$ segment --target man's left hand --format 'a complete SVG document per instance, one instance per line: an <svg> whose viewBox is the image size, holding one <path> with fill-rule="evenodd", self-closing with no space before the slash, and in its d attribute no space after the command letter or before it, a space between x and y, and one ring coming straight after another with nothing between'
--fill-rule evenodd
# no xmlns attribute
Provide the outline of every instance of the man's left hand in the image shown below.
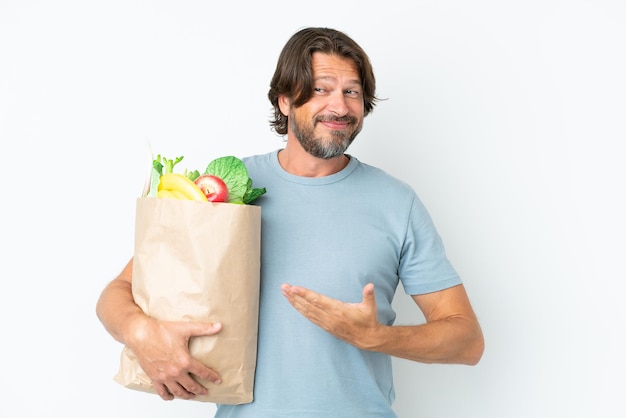
<svg viewBox="0 0 626 418"><path fill-rule="evenodd" d="M358 303L349 303L328 297L306 288L284 284L281 287L282 292L292 306L313 323L340 339L345 341L361 349L372 350L377 346L377 333L384 327L377 319L377 308L374 291L374 285L370 283L363 288L362 295L362 301Z"/></svg>

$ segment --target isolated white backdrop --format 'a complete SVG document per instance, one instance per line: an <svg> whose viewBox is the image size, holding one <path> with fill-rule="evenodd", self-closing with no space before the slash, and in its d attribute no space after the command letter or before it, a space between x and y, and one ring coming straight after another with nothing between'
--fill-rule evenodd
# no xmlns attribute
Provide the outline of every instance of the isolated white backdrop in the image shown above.
<svg viewBox="0 0 626 418"><path fill-rule="evenodd" d="M369 52L377 76L379 96L386 98L373 112L350 152L365 162L377 165L413 185L432 213L451 258L463 278L486 334L486 352L478 366L432 365L395 361L398 415L403 418L606 417L626 417L623 397L625 312L620 308L624 284L625 220L624 118L626 114L625 5L619 0L574 1L320 1L305 3L238 1L60 1L2 0L0 6L0 153L2 176L2 282L0 296L3 367L1 416L172 417L210 417L214 408L209 404L182 401L164 402L155 396L124 389L113 382L121 347L103 330L94 313L95 301L104 285L117 274L132 253L135 200L144 182L147 140L159 154L185 156L185 168L203 167L211 158L228 154L243 156L279 148L282 140L269 130L267 88L280 48L292 33L304 26L331 26L348 32ZM420 321L419 313L401 292L396 303L400 323Z"/></svg>

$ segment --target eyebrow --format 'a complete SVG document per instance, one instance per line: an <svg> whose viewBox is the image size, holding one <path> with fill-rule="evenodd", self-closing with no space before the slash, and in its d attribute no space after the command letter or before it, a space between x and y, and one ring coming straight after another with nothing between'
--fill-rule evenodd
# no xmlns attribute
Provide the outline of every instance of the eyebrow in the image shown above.
<svg viewBox="0 0 626 418"><path fill-rule="evenodd" d="M337 81L336 77L332 76L317 76L319 77L314 77L314 81ZM362 83L360 79L350 79L352 80L348 80L348 84L362 86Z"/></svg>

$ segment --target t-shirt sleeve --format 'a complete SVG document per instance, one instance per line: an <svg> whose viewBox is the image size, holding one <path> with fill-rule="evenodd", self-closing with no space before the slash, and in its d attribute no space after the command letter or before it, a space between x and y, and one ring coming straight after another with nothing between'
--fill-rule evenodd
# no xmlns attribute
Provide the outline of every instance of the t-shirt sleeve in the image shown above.
<svg viewBox="0 0 626 418"><path fill-rule="evenodd" d="M448 258L441 238L427 210L416 195L409 211L406 235L400 256L399 276L406 294L412 295L423 294L445 289L463 283Z"/></svg>

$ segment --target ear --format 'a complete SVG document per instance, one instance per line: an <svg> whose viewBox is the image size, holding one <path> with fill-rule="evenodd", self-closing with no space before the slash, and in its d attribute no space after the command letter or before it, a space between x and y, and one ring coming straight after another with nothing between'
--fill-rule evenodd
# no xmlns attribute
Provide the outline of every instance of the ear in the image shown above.
<svg viewBox="0 0 626 418"><path fill-rule="evenodd" d="M290 112L291 104L290 100L287 96L283 95L280 95L278 99L278 103L280 110L283 115L288 117Z"/></svg>

